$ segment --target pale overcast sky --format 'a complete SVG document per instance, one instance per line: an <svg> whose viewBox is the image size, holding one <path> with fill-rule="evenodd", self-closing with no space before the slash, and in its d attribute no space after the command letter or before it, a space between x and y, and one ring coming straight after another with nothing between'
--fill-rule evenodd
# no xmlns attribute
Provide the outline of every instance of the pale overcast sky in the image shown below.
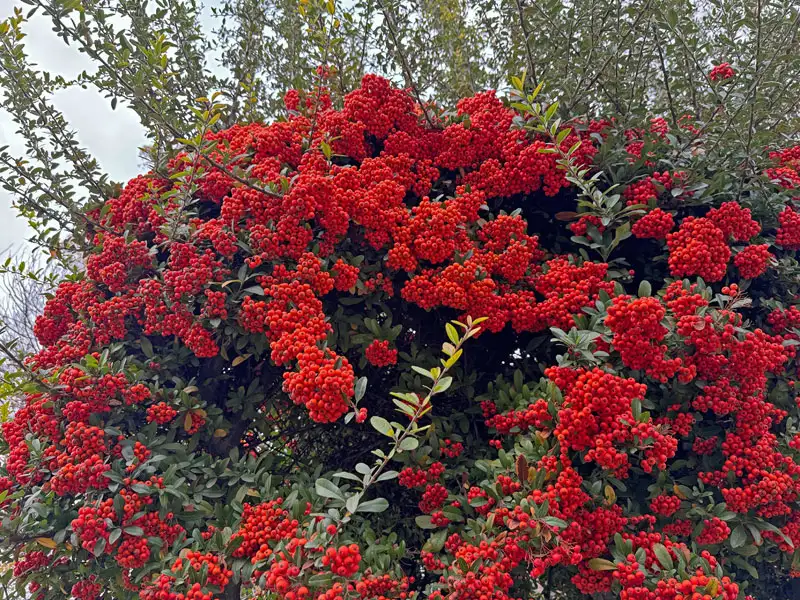
<svg viewBox="0 0 800 600"><path fill-rule="evenodd" d="M136 115L131 111L119 105L115 111L111 111L110 102L93 89L72 88L58 93L51 99L56 108L61 111L77 134L79 140L99 162L102 169L115 181L127 181L138 173L138 147L145 143L145 137ZM26 49L31 62L42 69L61 75L68 79L92 67L91 61L72 46L67 46L52 32L49 18L36 15L26 25ZM11 199L8 193L0 189L0 253L10 246L19 247L31 233L25 222L17 217L15 210L11 208ZM9 145L15 155L24 155L24 142L16 133L16 127L7 113L0 107L0 146ZM13 13L13 3L8 0L0 0L0 21ZM205 26L212 27L211 19L206 9ZM214 5L218 0L208 0L205 5Z"/></svg>

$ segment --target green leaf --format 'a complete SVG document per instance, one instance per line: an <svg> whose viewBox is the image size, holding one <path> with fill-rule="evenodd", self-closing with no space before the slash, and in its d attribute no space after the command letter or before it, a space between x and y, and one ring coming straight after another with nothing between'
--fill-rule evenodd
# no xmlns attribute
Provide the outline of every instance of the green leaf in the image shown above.
<svg viewBox="0 0 800 600"><path fill-rule="evenodd" d="M673 28L677 27L678 17L677 13L674 8L669 8L667 11L665 16L668 24Z"/></svg>
<svg viewBox="0 0 800 600"><path fill-rule="evenodd" d="M551 104L546 111L544 116L546 121L549 121L554 115L558 109L559 103L556 101Z"/></svg>
<svg viewBox="0 0 800 600"><path fill-rule="evenodd" d="M318 478L315 483L315 490L318 495L322 497L341 500L344 501L344 497L338 486L329 480L324 478Z"/></svg>
<svg viewBox="0 0 800 600"><path fill-rule="evenodd" d="M792 548L794 548L794 544L790 538L780 529L776 526L766 521L761 521L759 524L760 529L763 531L770 531L777 534Z"/></svg>
<svg viewBox="0 0 800 600"><path fill-rule="evenodd" d="M431 515L420 515L415 518L416 525L422 529L436 529L437 527L431 523Z"/></svg>
<svg viewBox="0 0 800 600"><path fill-rule="evenodd" d="M673 560L669 552L663 544L657 543L653 545L652 549L662 567L668 570L670 570L674 568Z"/></svg>
<svg viewBox="0 0 800 600"><path fill-rule="evenodd" d="M455 328L451 323L447 323L445 327L447 335L449 339L453 344L457 345L459 341L458 333Z"/></svg>
<svg viewBox="0 0 800 600"><path fill-rule="evenodd" d="M389 506L389 502L384 498L377 498L360 504L358 507L357 512L361 512L376 513L384 512Z"/></svg>
<svg viewBox="0 0 800 600"><path fill-rule="evenodd" d="M332 154L332 151L330 146L324 140L320 142L320 146L326 159L330 159Z"/></svg>
<svg viewBox="0 0 800 600"><path fill-rule="evenodd" d="M652 287L648 280L642 280L639 285L638 292L638 297L647 297L651 296L652 292Z"/></svg>
<svg viewBox="0 0 800 600"><path fill-rule="evenodd" d="M370 418L370 422L374 429L386 436L390 437L394 437L394 431L391 425L385 418L378 416L374 416Z"/></svg>
<svg viewBox="0 0 800 600"><path fill-rule="evenodd" d="M419 446L419 442L416 438L412 437L405 437L399 445L398 448L401 451L410 451L415 449Z"/></svg>
<svg viewBox="0 0 800 600"><path fill-rule="evenodd" d="M355 388L355 401L358 402L364 397L367 387L368 381L366 377L361 377L356 381Z"/></svg>
<svg viewBox="0 0 800 600"><path fill-rule="evenodd" d="M642 406L641 401L637 398L632 400L631 406L633 418L638 422L642 414Z"/></svg>
<svg viewBox="0 0 800 600"><path fill-rule="evenodd" d="M441 393L447 391L451 385L453 380L451 376L445 376L440 379L433 388L432 391L434 393Z"/></svg>
<svg viewBox="0 0 800 600"><path fill-rule="evenodd" d="M565 521L556 517L550 516L541 519L544 523L551 527L562 529L568 527L568 523Z"/></svg>
<svg viewBox="0 0 800 600"><path fill-rule="evenodd" d="M742 546L746 543L747 539L747 531L743 525L737 525L732 532L730 538L730 544L732 548L737 548Z"/></svg>
<svg viewBox="0 0 800 600"><path fill-rule="evenodd" d="M379 482L389 480L396 478L399 474L397 471L391 470L393 471L387 471L383 473L377 478L376 482Z"/></svg>
<svg viewBox="0 0 800 600"><path fill-rule="evenodd" d="M113 545L120 537L122 533L122 529L114 529L109 536L109 543Z"/></svg>
<svg viewBox="0 0 800 600"><path fill-rule="evenodd" d="M571 128L566 128L561 130L558 134L556 138L556 142L560 145L564 140L567 136L568 137L571 132Z"/></svg>
<svg viewBox="0 0 800 600"><path fill-rule="evenodd" d="M598 558L594 558L588 561L588 565L591 570L598 571L611 571L616 570L617 566L612 562L606 559Z"/></svg>
<svg viewBox="0 0 800 600"><path fill-rule="evenodd" d="M399 411L411 417L415 414L416 410L415 408L411 406L407 403L403 401L393 398L393 403L398 407Z"/></svg>
<svg viewBox="0 0 800 600"><path fill-rule="evenodd" d="M733 565L734 564L748 572L749 575L755 579L758 579L759 575L757 569L747 561L742 558L737 556L732 558Z"/></svg>
<svg viewBox="0 0 800 600"><path fill-rule="evenodd" d="M614 238L611 245L611 249L615 248L619 243L631 236L631 227L630 222L627 222L616 228Z"/></svg>
<svg viewBox="0 0 800 600"><path fill-rule="evenodd" d="M748 544L741 547L734 549L736 553L742 556L748 557L755 556L758 552L758 547L752 544Z"/></svg>
<svg viewBox="0 0 800 600"><path fill-rule="evenodd" d="M748 523L747 528L753 538L756 546L760 546L762 543L762 537L760 531L756 525Z"/></svg>
<svg viewBox="0 0 800 600"><path fill-rule="evenodd" d="M345 506L347 510L351 513L355 513L358 509L359 505L359 502L361 498L361 494L355 494L355 495L348 497Z"/></svg>
<svg viewBox="0 0 800 600"><path fill-rule="evenodd" d="M333 582L333 574L330 572L322 572L311 576L308 581L308 584L315 587L324 588L330 587Z"/></svg>
<svg viewBox="0 0 800 600"><path fill-rule="evenodd" d="M428 552L435 553L441 551L444 546L448 534L448 530L444 528L433 534L424 545L423 550Z"/></svg>
<svg viewBox="0 0 800 600"><path fill-rule="evenodd" d="M432 374L429 370L423 368L416 365L412 365L412 370L430 379L434 379L433 375Z"/></svg>

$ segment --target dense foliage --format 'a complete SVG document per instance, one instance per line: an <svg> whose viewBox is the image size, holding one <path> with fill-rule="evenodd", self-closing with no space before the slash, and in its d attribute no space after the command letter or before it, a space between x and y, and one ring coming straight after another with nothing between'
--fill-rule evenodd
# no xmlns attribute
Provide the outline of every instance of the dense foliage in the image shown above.
<svg viewBox="0 0 800 600"><path fill-rule="evenodd" d="M800 216L793 205L800 155L798 146L766 153L754 176L710 169L703 124L683 117L677 129L658 117L631 129L611 120L562 119L518 78L507 100L488 91L460 100L454 112L417 104L412 94L370 74L335 110L325 87L286 93L286 119L213 130L221 105L206 99L188 148L86 212L85 271L60 283L35 325L41 350L18 366L25 379L25 405L1 430L7 456L0 479L2 556L14 560L14 581L38 599L110 597L173 600L266 595L283 598L515 598L564 593L612 593L626 600L733 599L745 594L733 581L764 574L783 585L795 568L795 545L800 543L798 406L795 402ZM721 86L737 75L722 65L708 75Z"/></svg>
<svg viewBox="0 0 800 600"><path fill-rule="evenodd" d="M26 150L0 147L0 183L36 230L38 243L64 257L82 239L84 205L116 194L103 169L106 158L92 156L56 102L60 94L78 97L88 88L102 94L117 111L133 111L149 140L148 160L160 167L182 146L174 140L187 137L195 124L193 100L219 89L227 105L214 131L242 122L270 121L281 113L283 92L290 88L310 88L319 83L316 66L327 65L332 106L342 109L344 96L368 73L376 73L411 89L415 101L432 99L449 108L460 98L507 86L509 74L526 72L533 87L545 81L550 98L560 98L562 119L585 113L616 117L621 124L632 127L654 116L664 116L674 131L684 111L689 111L712 141L705 147L716 169L741 171L755 177L765 145L796 139L800 126L800 11L795 0L435 0L209 0L204 11L196 0L16 0L20 13L0 27L0 88L4 110L13 118ZM39 30L52 28L79 69L72 76L47 71L47 64L32 64L25 34L35 26ZM728 63L737 76L723 80L723 63Z"/></svg>

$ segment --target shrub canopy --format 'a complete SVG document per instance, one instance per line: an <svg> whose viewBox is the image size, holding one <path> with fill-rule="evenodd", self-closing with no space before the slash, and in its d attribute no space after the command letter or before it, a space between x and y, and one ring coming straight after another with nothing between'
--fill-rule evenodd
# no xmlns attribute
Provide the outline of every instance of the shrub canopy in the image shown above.
<svg viewBox="0 0 800 600"><path fill-rule="evenodd" d="M798 409L794 393L800 215L793 206L800 147L771 151L751 177L711 168L703 124L681 117L678 129L659 118L622 128L615 120L563 119L520 79L505 100L490 91L460 100L453 112L418 104L410 93L370 74L335 110L324 87L286 93L286 119L213 130L220 108L214 98L205 102L191 146L86 213L85 271L60 283L34 328L43 349L24 363L25 405L2 429L7 459L0 469L0 550L13 562L16 585L37 598L141 598L147 600L234 598L267 594L287 600L357 598L523 598L540 593L613 592L623 599L736 598L745 592L731 580L764 574L786 582L800 538ZM720 66L709 75L721 86L735 74Z"/></svg>

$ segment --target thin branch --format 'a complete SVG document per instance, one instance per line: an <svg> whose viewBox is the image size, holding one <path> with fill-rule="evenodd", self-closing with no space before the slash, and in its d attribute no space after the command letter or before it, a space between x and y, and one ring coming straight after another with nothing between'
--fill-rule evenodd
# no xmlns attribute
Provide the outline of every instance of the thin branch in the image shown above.
<svg viewBox="0 0 800 600"><path fill-rule="evenodd" d="M792 114L800 105L800 94L792 105L787 110L782 113L781 117L774 122L771 126L771 128L773 131L777 130L778 126Z"/></svg>
<svg viewBox="0 0 800 600"><path fill-rule="evenodd" d="M731 127L736 118L748 104L742 103L727 122L725 127L721 135L717 139L708 152L713 151L719 144L723 136ZM756 75L752 84L743 97L749 97L760 83L762 78L769 70L777 55L774 55L762 71ZM798 34L798 26L800 23L800 11L793 22L791 30L794 31L794 39ZM742 141L741 136L737 133L737 137Z"/></svg>
<svg viewBox="0 0 800 600"><path fill-rule="evenodd" d="M17 174L21 178L26 180L37 189L51 198L58 204L64 208L71 214L79 219L84 221L87 225L107 232L111 232L111 230L89 218L86 214L72 207L69 203L62 199L50 188L39 183L34 179L25 171L18 167L18 165L0 155L0 161Z"/></svg>
<svg viewBox="0 0 800 600"><path fill-rule="evenodd" d="M745 160L752 165L750 158L750 151L755 131L754 132L755 109L758 98L758 86L755 86L750 104L750 111L745 150ZM760 77L761 56L762 14L762 0L757 0L756 23L757 23L756 36L755 71L756 78ZM747 169L742 169L742 175L739 180L737 195L737 201L741 198L747 173Z"/></svg>
<svg viewBox="0 0 800 600"><path fill-rule="evenodd" d="M754 125L757 130L772 112L775 105L781 100L791 84L797 82L797 77L795 76L788 79L778 95L773 97L766 111L764 111L764 116ZM787 43L781 42L779 47L791 47L795 45L798 35L798 31L797 22L795 21L790 29L793 31L792 39ZM783 111L782 115L779 121L782 121L795 107L797 103L793 103L792 108L788 111ZM776 82L785 69L783 67L772 79ZM767 37L771 39L772 34L779 27L779 22L770 31ZM782 19L785 15L785 12L781 17Z"/></svg>
<svg viewBox="0 0 800 600"><path fill-rule="evenodd" d="M661 70L663 78L671 116L674 129L678 129L678 119L675 108L670 86L669 79L665 58L660 39L658 35L657 29L654 25L653 27L660 63Z"/></svg>
<svg viewBox="0 0 800 600"><path fill-rule="evenodd" d="M646 0L638 15L626 33L617 43L618 46L622 46L630 35L636 30L642 18L649 12L648 9L653 0ZM585 87L586 89L590 89L599 79L612 60L619 57L615 53L611 53ZM566 108L567 113L573 108L576 99L582 95L584 87L583 80L581 76L575 91Z"/></svg>
<svg viewBox="0 0 800 600"><path fill-rule="evenodd" d="M633 108L634 99L636 98L636 91L638 84L640 70L643 62L645 51L645 45L648 40L647 36L650 30L650 25L653 19L650 19L644 30L644 38L640 46L641 50L638 55L631 88L631 94L628 103L628 112L630 112Z"/></svg>
<svg viewBox="0 0 800 600"><path fill-rule="evenodd" d="M419 91L414 83L411 70L401 45L397 31L393 13L387 9L384 0L378 0L383 15L386 20L396 54L401 63L401 65L407 85L410 88L422 110L426 120L432 129L437 128L429 114L427 109L422 101Z"/></svg>
<svg viewBox="0 0 800 600"><path fill-rule="evenodd" d="M516 4L518 12L519 20L524 39L528 65L533 82L534 88L538 86L538 81L536 67L530 45L530 35L525 20L522 0L516 0Z"/></svg>
<svg viewBox="0 0 800 600"><path fill-rule="evenodd" d="M95 175L86 163L86 156L81 148L76 148L76 142L70 140L70 136L65 128L65 122L62 115L55 110L53 106L44 99L32 94L27 85L19 85L14 89L23 94L27 100L30 109L36 112L42 120L51 124L52 128L48 128L54 139L59 142L65 154L79 172L83 173L87 184L95 189L98 196L102 198L105 192L100 184L95 179ZM11 71L5 63L0 62L0 66L8 79L15 82L19 79L21 73L27 72L33 77L35 72L29 69L23 60L25 56L22 52L22 47L13 47L7 41L3 43L5 55L12 61L17 72ZM39 92L43 93L44 85L37 77ZM67 153L68 148L73 151Z"/></svg>
<svg viewBox="0 0 800 600"><path fill-rule="evenodd" d="M599 89L605 94L614 106L618 113L623 116L627 114L626 111L617 98L616 95L611 93L602 82L598 82Z"/></svg>
<svg viewBox="0 0 800 600"><path fill-rule="evenodd" d="M364 15L364 30L360 53L359 54L359 62L358 71L359 79L364 73L364 65L366 54L367 44L371 27L370 21L368 18L372 10L372 2L368 0Z"/></svg>
<svg viewBox="0 0 800 600"><path fill-rule="evenodd" d="M115 69L99 53L95 52L93 47L84 40L83 36L79 35L75 28L67 26L61 19L61 27L78 42L87 54L99 62L113 77L121 85L135 98L139 95L130 83L124 80ZM282 196L240 177L214 159L201 153L203 159L216 168L240 183L263 194L277 198L281 198ZM161 113L144 100L139 100L142 106L159 119L160 123L176 138L184 137L174 126L165 119ZM37 5L53 19L59 19L58 15L53 14L50 10L42 1L38 0Z"/></svg>
<svg viewBox="0 0 800 600"><path fill-rule="evenodd" d="M323 77L320 71L317 74L317 84L316 97L314 103L314 112L308 136L309 148L313 142L313 138L318 122L320 100L322 95L323 85ZM324 52L322 59L321 64L327 66L331 43L331 38L333 31L333 24L332 22L330 28L327 28L325 41Z"/></svg>
<svg viewBox="0 0 800 600"><path fill-rule="evenodd" d="M0 353L17 366L20 370L24 372L29 379L41 385L51 393L57 393L57 390L44 380L38 376L33 370L20 359L6 343L0 340Z"/></svg>

